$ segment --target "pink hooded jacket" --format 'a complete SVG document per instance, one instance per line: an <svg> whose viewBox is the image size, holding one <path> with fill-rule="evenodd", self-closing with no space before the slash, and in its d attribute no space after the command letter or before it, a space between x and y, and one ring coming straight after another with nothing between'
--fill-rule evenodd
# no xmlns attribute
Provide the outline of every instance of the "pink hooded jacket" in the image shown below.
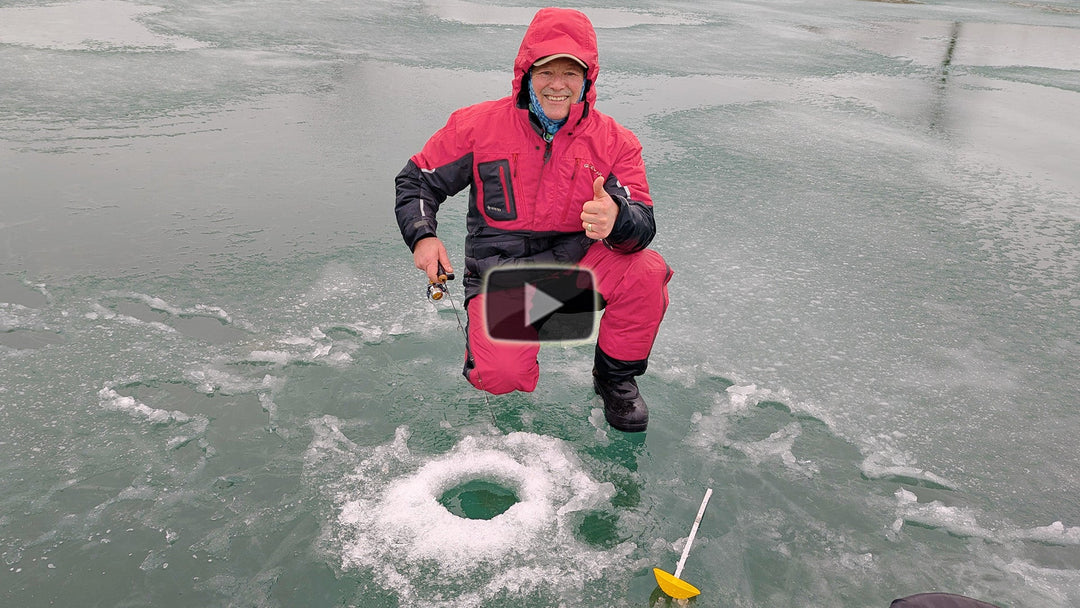
<svg viewBox="0 0 1080 608"><path fill-rule="evenodd" d="M496 265L526 261L575 263L594 242L584 234L580 218L583 203L593 197L593 179L605 177L604 189L620 207L618 218L605 244L616 251L631 252L646 248L656 231L640 143L633 133L596 109L595 85L599 70L596 34L586 15L572 9L548 8L538 11L526 32L515 60L511 96L456 110L445 124L406 165L396 178L396 216L405 242L413 249L419 240L436 235L438 206L447 198L469 187L468 234L466 241L466 297L476 294L485 271ZM526 78L531 67L540 57L567 52L587 63L584 101L574 104L567 122L548 143L539 125L530 112Z"/></svg>

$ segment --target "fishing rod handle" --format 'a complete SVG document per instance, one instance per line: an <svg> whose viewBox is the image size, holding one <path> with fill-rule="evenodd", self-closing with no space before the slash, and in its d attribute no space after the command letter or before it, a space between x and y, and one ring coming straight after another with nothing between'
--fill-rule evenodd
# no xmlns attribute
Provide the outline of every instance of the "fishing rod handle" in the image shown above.
<svg viewBox="0 0 1080 608"><path fill-rule="evenodd" d="M454 273L447 273L444 268L441 262L437 262L437 274L438 282L444 283L449 280L454 280L455 276Z"/></svg>

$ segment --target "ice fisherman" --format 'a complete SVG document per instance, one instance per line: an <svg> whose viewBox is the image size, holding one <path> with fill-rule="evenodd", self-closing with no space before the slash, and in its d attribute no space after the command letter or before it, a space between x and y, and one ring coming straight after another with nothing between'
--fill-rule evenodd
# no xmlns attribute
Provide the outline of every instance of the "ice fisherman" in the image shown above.
<svg viewBox="0 0 1080 608"><path fill-rule="evenodd" d="M539 380L538 343L493 341L485 330L482 284L486 271L505 264L574 264L592 271L605 308L599 325L593 368L594 390L602 397L606 419L613 428L628 432L646 431L649 411L634 378L643 374L669 300L667 286L673 272L657 252L647 248L656 233L653 208L639 139L628 129L597 109L598 46L595 30L585 14L572 9L546 8L537 11L525 34L516 57L510 96L458 109L396 176L396 216L403 238L412 251L415 265L435 281L439 265L453 273L447 249L437 234L437 211L446 198L469 188L464 281L467 322L464 376L477 388L493 394L534 390Z"/></svg>

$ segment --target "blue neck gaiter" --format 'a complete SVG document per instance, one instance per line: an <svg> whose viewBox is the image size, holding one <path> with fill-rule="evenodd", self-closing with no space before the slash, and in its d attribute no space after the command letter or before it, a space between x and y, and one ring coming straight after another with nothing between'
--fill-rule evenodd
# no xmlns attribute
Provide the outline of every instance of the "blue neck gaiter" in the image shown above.
<svg viewBox="0 0 1080 608"><path fill-rule="evenodd" d="M530 99L530 110L538 119L545 132L544 137L546 141L551 141L558 130L566 123L567 119L557 120L552 120L544 113L534 89L531 85L531 78L526 78L524 84L528 88Z"/></svg>

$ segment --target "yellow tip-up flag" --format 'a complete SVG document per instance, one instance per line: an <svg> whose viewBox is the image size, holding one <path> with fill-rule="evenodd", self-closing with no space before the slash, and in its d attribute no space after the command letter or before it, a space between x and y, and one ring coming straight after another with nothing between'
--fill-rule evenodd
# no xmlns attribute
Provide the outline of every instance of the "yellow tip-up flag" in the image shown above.
<svg viewBox="0 0 1080 608"><path fill-rule="evenodd" d="M709 488L706 492L685 545L674 575L658 568L653 568L654 575L661 590L672 598L679 599L686 599L700 594L700 590L680 578L684 566L713 490Z"/></svg>

